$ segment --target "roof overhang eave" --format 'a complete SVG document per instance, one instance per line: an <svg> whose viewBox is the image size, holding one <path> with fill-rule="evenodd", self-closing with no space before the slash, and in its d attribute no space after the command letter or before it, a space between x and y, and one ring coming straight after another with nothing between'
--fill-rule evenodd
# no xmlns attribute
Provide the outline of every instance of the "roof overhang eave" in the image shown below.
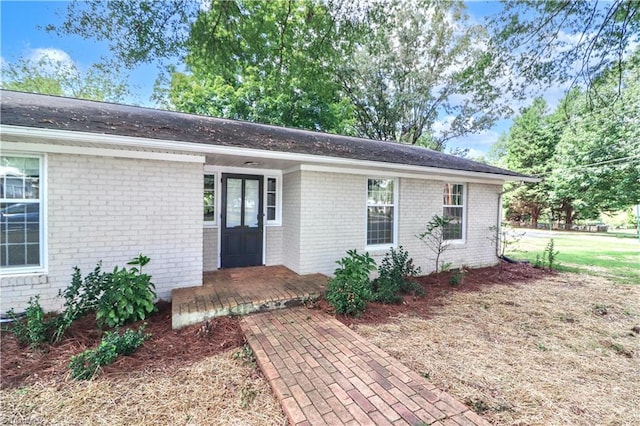
<svg viewBox="0 0 640 426"><path fill-rule="evenodd" d="M265 150L191 142L145 138L99 133L0 124L0 135L3 139L11 136L22 139L27 138L31 141L42 140L56 140L81 146L93 146L97 145L111 148L125 146L138 149L151 151L158 150L174 152L186 152L196 154L225 155L241 156L254 158L258 157L279 160L287 160L302 163L310 163L329 166L367 168L410 173L443 174L461 178L478 178L505 182L509 181L524 182L540 182L538 178L520 175L512 175L412 165L337 157L298 153Z"/></svg>

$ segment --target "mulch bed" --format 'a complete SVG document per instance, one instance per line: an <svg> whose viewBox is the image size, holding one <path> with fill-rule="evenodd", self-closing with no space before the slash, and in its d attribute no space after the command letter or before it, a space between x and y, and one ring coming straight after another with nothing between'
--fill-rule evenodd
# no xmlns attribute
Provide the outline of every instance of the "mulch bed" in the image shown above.
<svg viewBox="0 0 640 426"><path fill-rule="evenodd" d="M462 283L455 285L451 285L451 277L455 271L450 271L418 277L417 280L426 293L422 296L418 297L410 295L404 295L402 304L385 304L374 302L369 304L366 310L358 319L344 315L335 315L338 320L349 326L364 324L374 324L386 322L392 317L404 313L408 313L426 318L435 313L434 307L440 306L451 292L476 292L493 285L511 285L541 278L555 272L544 269L535 268L529 263L519 263L513 264L502 261L499 265L482 268L466 270ZM331 313L331 306L324 300L320 300L319 308Z"/></svg>
<svg viewBox="0 0 640 426"><path fill-rule="evenodd" d="M209 321L210 327L205 327L205 323L176 330L171 330L171 303L160 301L157 305L158 311L146 320L145 333L151 333L152 337L148 340L131 356L121 356L112 364L104 367L101 373L105 376L129 375L133 371L179 368L187 364L244 344L245 340L240 328L238 317L219 317ZM27 347L20 346L11 332L3 331L0 340L1 351L0 376L0 388L15 388L45 379L63 381L69 373L68 366L71 357L87 349L97 347L102 338L98 329L93 314L74 322L60 343L55 345L48 345L39 350L33 351ZM125 328L140 326L143 322L139 322Z"/></svg>
<svg viewBox="0 0 640 426"><path fill-rule="evenodd" d="M187 364L224 351L242 346L245 341L237 317L221 317L210 320L208 325L204 323L175 330L171 330L171 303L161 302L157 306L159 311L147 319L146 332L153 335L133 355L120 357L112 364L103 368L102 375L113 377L130 374L135 371L179 368ZM97 347L101 339L101 332L96 328L95 317L91 315L75 322L59 344L46 346L34 351L19 345L12 333L4 331L0 337L1 358L0 369L0 385L2 389L19 387L42 380L65 381L69 373L68 364L71 357L87 349ZM474 292L491 285L508 285L542 277L550 272L534 268L530 265L502 263L498 266L468 270L461 284L454 286L450 284L451 271L417 278L427 293L423 297L405 296L402 304L394 305L371 303L360 318L353 318L340 315L336 316L340 321L350 326L357 324L386 322L390 317L407 312L427 318L448 294L455 291ZM331 314L331 308L323 298L315 307ZM138 327L142 322L130 326Z"/></svg>

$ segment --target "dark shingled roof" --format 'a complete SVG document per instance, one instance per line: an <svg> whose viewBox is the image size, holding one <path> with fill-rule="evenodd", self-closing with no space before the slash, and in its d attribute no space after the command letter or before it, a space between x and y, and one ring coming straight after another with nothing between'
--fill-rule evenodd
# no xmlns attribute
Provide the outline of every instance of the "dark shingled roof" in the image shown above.
<svg viewBox="0 0 640 426"><path fill-rule="evenodd" d="M295 129L146 108L52 96L1 90L0 122L4 125L9 125L157 139L162 140L305 154L408 165L430 167L502 175L513 179L526 176L510 171L416 146Z"/></svg>

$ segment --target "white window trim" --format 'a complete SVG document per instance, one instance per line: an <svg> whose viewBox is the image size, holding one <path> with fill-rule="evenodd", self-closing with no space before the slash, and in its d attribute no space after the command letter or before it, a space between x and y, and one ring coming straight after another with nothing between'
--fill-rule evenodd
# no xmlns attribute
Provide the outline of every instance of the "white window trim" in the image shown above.
<svg viewBox="0 0 640 426"><path fill-rule="evenodd" d="M399 179L394 177L382 176L368 176L365 182L365 204L364 215L365 221L364 236L365 250L376 251L386 251L392 248L397 248L398 242L398 229L399 207L398 203L399 197ZM367 244L368 224L368 181L372 179L389 180L394 182L393 204L394 210L393 237L392 243L388 244L377 244L373 245Z"/></svg>
<svg viewBox="0 0 640 426"><path fill-rule="evenodd" d="M267 218L268 212L267 206L268 194L268 179L275 179L276 183L276 203L275 207L276 211L275 219L271 220L265 219L265 226L282 226L282 175L264 175L264 193L263 197L264 201L264 217Z"/></svg>
<svg viewBox="0 0 640 426"><path fill-rule="evenodd" d="M239 174L263 176L263 212L265 219L263 222L265 227L282 226L282 173L280 170L264 169L257 169L234 167L215 166L205 165L203 175L216 175L216 192L214 201L216 208L216 221L203 221L204 228L216 228L220 225L221 206L222 174ZM266 220L267 214L267 205L266 201L267 195L267 178L276 178L276 220L270 221Z"/></svg>
<svg viewBox="0 0 640 426"><path fill-rule="evenodd" d="M468 186L466 183L458 182L445 182L445 184L456 185L463 185L462 194L463 200L462 206L454 205L446 205L442 202L442 208L441 213L443 213L445 207L462 207L462 227L461 231L462 239L457 239L445 240L448 244L457 245L461 245L466 243L466 232L467 214L468 192Z"/></svg>
<svg viewBox="0 0 640 426"><path fill-rule="evenodd" d="M214 171L207 171L206 168L203 174L203 180L206 175L214 176L215 181L214 192L214 212L215 212L213 220L203 220L203 228L212 228L218 226L219 206L218 200L220 197L220 184L219 173ZM203 183L203 195L204 193L204 181ZM204 202L202 207L204 210ZM204 217L204 211L202 216Z"/></svg>
<svg viewBox="0 0 640 426"><path fill-rule="evenodd" d="M5 277L17 275L39 275L48 273L48 229L47 220L48 216L47 207L47 192L48 188L47 169L47 154L36 155L32 153L14 152L3 152L3 155L31 158L38 158L40 165L40 189L39 193L40 213L40 221L39 225L40 237L40 245L39 249L40 261L40 266L18 267L0 267L0 275ZM2 199L2 202L15 202L15 200L9 199Z"/></svg>

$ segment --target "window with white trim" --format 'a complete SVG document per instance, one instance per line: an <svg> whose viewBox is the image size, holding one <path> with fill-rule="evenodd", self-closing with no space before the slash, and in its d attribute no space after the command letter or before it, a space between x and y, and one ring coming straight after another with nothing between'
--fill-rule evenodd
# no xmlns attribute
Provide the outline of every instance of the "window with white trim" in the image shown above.
<svg viewBox="0 0 640 426"><path fill-rule="evenodd" d="M43 158L35 156L9 155L0 155L0 269L6 273L35 271L44 268L44 253L43 200L44 194L41 177L42 178Z"/></svg>
<svg viewBox="0 0 640 426"><path fill-rule="evenodd" d="M366 242L367 246L388 245L395 245L395 223L396 215L395 180L392 179L368 178L367 197L367 223Z"/></svg>
<svg viewBox="0 0 640 426"><path fill-rule="evenodd" d="M278 200L279 195L279 190L278 186L279 182L276 177L266 177L266 214L267 224L275 224L279 223L280 219L280 215L278 209L278 207L280 204Z"/></svg>
<svg viewBox="0 0 640 426"><path fill-rule="evenodd" d="M204 185L203 200L204 208L203 212L204 216L204 222L208 224L216 224L216 179L217 175L213 174L204 174Z"/></svg>
<svg viewBox="0 0 640 426"><path fill-rule="evenodd" d="M463 240L464 234L464 184L452 184L448 183L444 185L443 196L443 217L449 218L450 222L444 227L444 240Z"/></svg>

